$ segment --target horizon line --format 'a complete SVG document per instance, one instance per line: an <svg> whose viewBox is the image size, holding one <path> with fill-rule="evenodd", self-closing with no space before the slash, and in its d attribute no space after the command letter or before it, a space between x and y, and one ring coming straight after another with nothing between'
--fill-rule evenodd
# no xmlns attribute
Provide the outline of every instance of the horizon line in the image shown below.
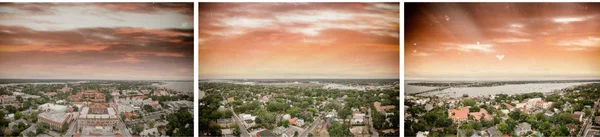
<svg viewBox="0 0 600 137"><path fill-rule="evenodd" d="M103 80L108 81L194 81L193 79L189 80L185 80L181 79L179 80L173 79L169 80L165 79L166 80L148 79L145 80L141 79L90 79L72 78L0 78L0 80L82 80L99 81Z"/></svg>

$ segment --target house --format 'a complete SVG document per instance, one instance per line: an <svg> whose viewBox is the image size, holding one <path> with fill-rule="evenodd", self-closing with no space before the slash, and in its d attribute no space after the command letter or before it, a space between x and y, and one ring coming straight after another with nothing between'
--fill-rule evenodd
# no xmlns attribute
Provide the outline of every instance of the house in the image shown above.
<svg viewBox="0 0 600 137"><path fill-rule="evenodd" d="M595 118L595 122L596 124L600 124L600 116L596 116Z"/></svg>
<svg viewBox="0 0 600 137"><path fill-rule="evenodd" d="M288 118L288 123L291 125L295 125L298 119L296 118L290 118L289 120Z"/></svg>
<svg viewBox="0 0 600 137"><path fill-rule="evenodd" d="M505 105L509 111L511 111L516 107L514 107L511 105L507 103L503 103L503 105Z"/></svg>
<svg viewBox="0 0 600 137"><path fill-rule="evenodd" d="M353 119L351 121L352 124L360 124L364 122L364 120L365 114L362 114L358 113L360 114L353 114Z"/></svg>
<svg viewBox="0 0 600 137"><path fill-rule="evenodd" d="M583 120L584 115L583 114L573 113L575 114L571 114L571 117L574 119L578 120L580 122L584 121Z"/></svg>
<svg viewBox="0 0 600 137"><path fill-rule="evenodd" d="M469 113L470 115L474 117L475 120L480 121L482 116L483 116L484 120L488 121L491 120L491 116L487 111L486 109L482 108L481 107L479 112L473 112Z"/></svg>
<svg viewBox="0 0 600 137"><path fill-rule="evenodd" d="M503 135L495 126L493 127L491 127L486 130L489 136L490 137L499 137Z"/></svg>
<svg viewBox="0 0 600 137"><path fill-rule="evenodd" d="M226 118L224 119L217 119L217 124L221 126L219 127L228 127L234 124L232 119L230 118Z"/></svg>
<svg viewBox="0 0 600 137"><path fill-rule="evenodd" d="M257 117L256 116L252 116L251 114L245 114L241 113L243 114L239 114L239 117L243 120L253 120Z"/></svg>
<svg viewBox="0 0 600 137"><path fill-rule="evenodd" d="M416 137L427 137L429 135L429 131L419 131L418 133L417 131Z"/></svg>
<svg viewBox="0 0 600 137"><path fill-rule="evenodd" d="M296 126L300 126L300 127L304 125L304 119L301 118L296 121Z"/></svg>
<svg viewBox="0 0 600 137"><path fill-rule="evenodd" d="M233 130L231 129L221 129L221 132L223 136L232 136L233 134Z"/></svg>
<svg viewBox="0 0 600 137"><path fill-rule="evenodd" d="M235 101L234 97L230 97L228 98L227 99L228 104L229 103Z"/></svg>
<svg viewBox="0 0 600 137"><path fill-rule="evenodd" d="M459 123L467 120L468 119L468 115L469 109L468 107L463 107L459 110L453 109L448 110L448 117L452 119L454 123Z"/></svg>
<svg viewBox="0 0 600 137"><path fill-rule="evenodd" d="M527 132L531 131L531 125L528 123L522 122L524 123L521 123L518 125L517 126L514 130L516 135L520 136L524 136L528 133Z"/></svg>
<svg viewBox="0 0 600 137"><path fill-rule="evenodd" d="M153 128L144 130L143 131L138 134L143 137L148 136L156 136L160 134L157 128Z"/></svg>
<svg viewBox="0 0 600 137"><path fill-rule="evenodd" d="M392 105L381 106L381 103L379 102L374 102L374 107L376 108L377 112L384 112L388 110L393 109L396 107Z"/></svg>
<svg viewBox="0 0 600 137"><path fill-rule="evenodd" d="M282 116L282 119L290 119L292 117L288 114L286 114Z"/></svg>

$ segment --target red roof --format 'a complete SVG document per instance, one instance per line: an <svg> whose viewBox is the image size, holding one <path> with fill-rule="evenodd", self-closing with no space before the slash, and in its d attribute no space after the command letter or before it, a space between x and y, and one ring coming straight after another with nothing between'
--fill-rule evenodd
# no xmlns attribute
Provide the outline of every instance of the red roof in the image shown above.
<svg viewBox="0 0 600 137"><path fill-rule="evenodd" d="M510 110L512 110L514 107L511 105L507 103L502 103Z"/></svg>
<svg viewBox="0 0 600 137"><path fill-rule="evenodd" d="M469 108L467 107L463 107L459 110L453 109L448 110L448 115L451 119L460 118L466 118L464 119L468 118L468 116Z"/></svg>
<svg viewBox="0 0 600 137"><path fill-rule="evenodd" d="M486 109L480 108L480 111L478 112L474 112L468 113L473 116L475 120L480 121L481 116L484 116L484 120L491 120L491 116L487 111Z"/></svg>

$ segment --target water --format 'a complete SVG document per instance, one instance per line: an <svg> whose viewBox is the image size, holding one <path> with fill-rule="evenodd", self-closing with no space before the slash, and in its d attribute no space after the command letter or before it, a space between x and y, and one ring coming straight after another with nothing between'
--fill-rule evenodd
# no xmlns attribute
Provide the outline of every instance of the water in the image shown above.
<svg viewBox="0 0 600 137"><path fill-rule="evenodd" d="M574 86L581 85L589 83L588 81L584 83L543 83L521 84L516 84L499 86L485 87L454 87L446 89L441 91L433 92L422 94L424 96L434 96L432 95L447 97L460 97L464 95L462 94L467 94L471 97L492 95L499 94L510 94L508 95L518 94L538 92L550 92ZM409 91L408 87L406 90L408 92L417 92L415 91Z"/></svg>
<svg viewBox="0 0 600 137"><path fill-rule="evenodd" d="M194 90L193 91L194 86L194 82L163 82L163 84L152 84L154 85L163 88L163 87L169 89L181 92L193 92Z"/></svg>

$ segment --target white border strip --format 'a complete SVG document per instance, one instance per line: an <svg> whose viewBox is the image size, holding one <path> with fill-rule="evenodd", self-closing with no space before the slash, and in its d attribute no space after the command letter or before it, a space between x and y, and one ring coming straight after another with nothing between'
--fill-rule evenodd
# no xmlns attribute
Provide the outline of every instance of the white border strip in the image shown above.
<svg viewBox="0 0 600 137"><path fill-rule="evenodd" d="M404 98L405 100L404 93L404 67L405 69L404 60L404 16L404 2L401 2L400 5L400 11L399 9L400 15L400 19L399 17L400 23L400 40L400 52L399 50L400 54L399 53L400 59L400 63L399 67L400 73L399 79L400 77L400 95L400 104L399 109L400 123L400 136L404 136L405 129L404 126Z"/></svg>
<svg viewBox="0 0 600 137"><path fill-rule="evenodd" d="M194 117L193 121L194 125L194 136L199 136L198 121L199 123L199 105L198 107L199 101L199 94L198 77L199 79L198 72L199 67L198 64L198 52L199 40L198 42L199 36L199 23L198 21L199 13L198 14L199 9L198 2L194 2L194 63L194 102L194 113Z"/></svg>

